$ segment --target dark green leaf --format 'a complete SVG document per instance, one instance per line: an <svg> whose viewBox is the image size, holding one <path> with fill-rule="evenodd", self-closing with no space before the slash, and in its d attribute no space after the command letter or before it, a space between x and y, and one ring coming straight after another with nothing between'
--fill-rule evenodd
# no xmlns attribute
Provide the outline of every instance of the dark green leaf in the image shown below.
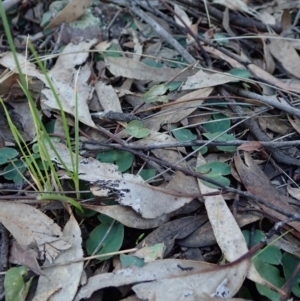
<svg viewBox="0 0 300 301"><path fill-rule="evenodd" d="M232 75L247 79L251 77L251 73L247 70L245 69L234 68L232 69L227 73L230 73Z"/></svg>
<svg viewBox="0 0 300 301"><path fill-rule="evenodd" d="M143 138L149 135L150 133L149 129L148 129L144 127L142 122L136 120L132 120L134 121L129 122L127 127L126 130L128 134L136 138Z"/></svg>
<svg viewBox="0 0 300 301"><path fill-rule="evenodd" d="M11 159L15 158L18 154L18 152L13 148L7 147L3 147L5 148L0 148L0 165L2 165L10 162Z"/></svg>
<svg viewBox="0 0 300 301"><path fill-rule="evenodd" d="M229 43L228 36L227 38L224 34L220 33L215 33L214 36L214 40L216 40L216 42L220 45L228 44Z"/></svg>
<svg viewBox="0 0 300 301"><path fill-rule="evenodd" d="M218 182L219 183L227 186L231 184L229 179L224 177L224 175L229 175L231 172L230 166L228 164L218 161L215 161L196 167L196 171L200 173L204 176ZM215 185L205 181L203 181L207 186L215 188L219 188L219 187Z"/></svg>
<svg viewBox="0 0 300 301"><path fill-rule="evenodd" d="M18 267L15 267L11 268L6 272L4 282L5 296L5 300L8 301L23 301L25 300L31 283L33 278L31 278L26 284L24 281L23 277L27 275L28 271L26 267L22 266Z"/></svg>
<svg viewBox="0 0 300 301"><path fill-rule="evenodd" d="M226 132L230 127L230 123L231 125L230 119L224 115L220 113L213 114L213 119L202 125L209 133Z"/></svg>
<svg viewBox="0 0 300 301"><path fill-rule="evenodd" d="M134 159L134 155L131 153L125 151L111 150L110 151L106 151L98 153L96 157L97 160L104 163L112 163L117 165L119 169L120 172L123 172L129 169L132 165Z"/></svg>
<svg viewBox="0 0 300 301"><path fill-rule="evenodd" d="M271 283L278 288L281 288L285 283L285 279L281 278L279 269L267 263L263 262L257 258L255 258L252 260L256 269L262 277ZM268 297L270 300L274 301L278 301L281 299L280 298L279 294L266 287L259 284L256 284L257 289L261 295Z"/></svg>
<svg viewBox="0 0 300 301"><path fill-rule="evenodd" d="M4 178L8 180L12 180L16 183L20 183L22 181L22 177L19 173L23 174L25 172L26 168L25 164L20 160L15 160L17 161L13 161L13 163L9 163L4 169L5 175L4 173Z"/></svg>
<svg viewBox="0 0 300 301"><path fill-rule="evenodd" d="M171 130L173 134L177 140L182 142L185 141L189 141L194 140L198 137L196 135L191 132L191 130L182 128L178 129Z"/></svg>
<svg viewBox="0 0 300 301"><path fill-rule="evenodd" d="M139 174L143 179L143 180L147 181L148 179L153 178L156 174L156 170L154 169L143 169Z"/></svg>
<svg viewBox="0 0 300 301"><path fill-rule="evenodd" d="M220 136L218 136L222 133L218 132L216 133L203 133L203 137L204 136L208 139L212 141L235 141L236 139L233 135L229 134L223 134ZM232 152L236 151L236 146L217 146L217 149L221 150L225 152ZM219 138L216 138L217 137Z"/></svg>
<svg viewBox="0 0 300 301"><path fill-rule="evenodd" d="M113 252L115 252L119 250L122 244L124 236L124 226L120 223L116 222L111 228L111 224L107 224L105 223L98 226L91 232L88 239L86 243L86 248L88 255L92 255L94 251L102 240L102 243L99 250L96 254L98 255ZM100 257L98 260L102 261L107 259L112 256L106 256L104 257Z"/></svg>
<svg viewBox="0 0 300 301"><path fill-rule="evenodd" d="M182 82L173 81L169 83L166 85L166 87L170 92L172 92L178 89L182 83Z"/></svg>
<svg viewBox="0 0 300 301"><path fill-rule="evenodd" d="M152 86L146 93L145 92L141 99L143 101L146 103L161 102L168 102L168 96L164 95L167 91L166 85L164 84L159 84L161 85L156 85Z"/></svg>
<svg viewBox="0 0 300 301"><path fill-rule="evenodd" d="M147 59L143 59L142 61L141 59L141 62L149 66L150 67L156 68L160 68L163 67L163 64L159 62L154 61L156 60Z"/></svg>
<svg viewBox="0 0 300 301"><path fill-rule="evenodd" d="M282 255L282 254L279 248L271 244L269 244L263 249L257 252L253 257L258 259L262 261L263 262L275 265L279 265L281 263ZM260 230L255 230L253 234L252 241L252 248L261 242L261 240L265 238L265 234ZM250 232L245 230L243 232L246 242L249 248Z"/></svg>
<svg viewBox="0 0 300 301"><path fill-rule="evenodd" d="M104 55L108 56L109 57L122 57L122 53L121 55L120 50L118 47L118 46L113 43L112 43L109 48L105 51L104 50Z"/></svg>
<svg viewBox="0 0 300 301"><path fill-rule="evenodd" d="M143 267L145 264L144 259L136 256L130 255L121 254L120 256L120 260L122 265L122 268L124 268L128 266L132 266Z"/></svg>

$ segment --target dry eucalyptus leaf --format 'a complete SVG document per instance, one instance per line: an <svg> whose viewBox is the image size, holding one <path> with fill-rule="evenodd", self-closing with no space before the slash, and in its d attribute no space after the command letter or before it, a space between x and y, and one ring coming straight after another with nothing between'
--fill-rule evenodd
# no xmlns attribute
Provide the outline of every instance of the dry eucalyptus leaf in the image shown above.
<svg viewBox="0 0 300 301"><path fill-rule="evenodd" d="M123 112L121 107L119 98L115 90L111 85L107 85L102 82L98 81L95 84L95 88L98 98L99 101L104 111L109 111L118 112L122 113Z"/></svg>
<svg viewBox="0 0 300 301"><path fill-rule="evenodd" d="M183 239L177 241L177 243L181 246L189 248L198 248L210 246L216 244L216 239L212 228L210 222L207 222L207 223L200 227L190 235L187 237ZM259 215L255 215L251 213L246 213L242 214L237 214L236 219L239 226L240 227L242 227L248 224L253 223L261 218Z"/></svg>
<svg viewBox="0 0 300 301"><path fill-rule="evenodd" d="M59 12L59 13L51 22L49 25L47 25L45 29L49 28L53 28L58 26L63 23L69 23L77 19L84 14L85 10L89 7L92 2L92 0L74 0L70 2Z"/></svg>
<svg viewBox="0 0 300 301"><path fill-rule="evenodd" d="M36 297L52 291L59 287L61 289L53 295L51 299L53 301L58 301L62 300L67 301L72 301L77 291L83 269L83 261L43 269L45 276L40 276L35 295ZM63 231L63 237L72 247L63 253L53 262L53 265L83 258L81 230L76 220L72 214ZM44 264L48 265L47 260Z"/></svg>
<svg viewBox="0 0 300 301"><path fill-rule="evenodd" d="M147 219L143 218L131 208L119 205L102 206L90 205L80 204L85 208L90 209L95 211L106 215L118 221L124 225L131 228L138 229L150 229L158 227L169 221L170 217L168 215L164 215L158 218L154 219Z"/></svg>
<svg viewBox="0 0 300 301"><path fill-rule="evenodd" d="M268 178L264 173L257 165L248 153L244 152L245 164L242 160L239 154L234 157L234 162L242 182L250 193L261 198L280 209L287 210L292 213L295 212L293 208L289 203L289 197L279 193L277 189L272 186ZM259 204L261 208L280 220L285 220L286 216L264 205ZM288 224L300 232L300 222L293 222Z"/></svg>
<svg viewBox="0 0 300 301"><path fill-rule="evenodd" d="M299 84L292 81L291 81L288 83L286 83L282 80L278 79L270 74L266 71L261 68L260 67L253 64L249 64L248 66L248 70L256 77L259 79L262 79L264 82L268 82L270 84L272 84L284 90L299 93L300 91Z"/></svg>
<svg viewBox="0 0 300 301"><path fill-rule="evenodd" d="M217 195L215 196L203 196L209 220L211 224L217 242L227 260L232 262L248 252L248 248L244 237L238 224L228 207L222 195ZM247 277L253 281L269 287L273 288L275 287L260 276L252 263L250 263ZM207 186L202 181L198 179L199 188L201 193L205 194L218 191L215 189ZM206 161L199 152L197 160L197 166L200 166L206 163Z"/></svg>
<svg viewBox="0 0 300 301"><path fill-rule="evenodd" d="M236 264L230 264L223 266L187 260L165 259L148 263L142 267L132 266L109 273L97 275L89 278L88 283L80 289L74 301L80 301L81 299L88 298L96 291L106 287L115 287L142 282L148 282L133 286L133 290L137 293L138 297L144 300L154 300L154 294L156 294L156 300L171 301L178 300L188 292L190 297L195 298L185 300L204 300L201 298L207 294L211 296L216 296L225 290L227 297L231 297L237 292L244 280L248 270L249 264L249 260L245 260Z"/></svg>
<svg viewBox="0 0 300 301"><path fill-rule="evenodd" d="M39 251L45 252L45 256L50 262L59 255L60 251L68 249L71 246L68 242L64 240L60 227L56 224L50 218L40 211L31 206L16 202L4 201L0 201L1 208L0 215L0 221L14 237L20 245L28 249L31 248L35 248Z"/></svg>
<svg viewBox="0 0 300 301"><path fill-rule="evenodd" d="M183 239L189 235L197 229L203 224L207 221L207 217L202 215L203 216L199 215L195 216L190 216L176 219L165 224L156 229L152 232L137 245L137 248L141 248L144 246L152 246L158 243L164 243L165 249L164 255L166 256L169 254L173 247L176 239Z"/></svg>
<svg viewBox="0 0 300 301"><path fill-rule="evenodd" d="M183 69L177 68L170 68L166 67L160 68L153 68L141 62L136 61L136 60L124 57L112 57L104 56L105 62L109 71L116 76L122 76L126 78L132 78L138 80L144 80L161 82L168 81L176 77L176 81L181 81L185 80L187 76L195 74L197 72L194 70L187 70L182 73Z"/></svg>
<svg viewBox="0 0 300 301"><path fill-rule="evenodd" d="M297 52L290 42L284 39L278 39L274 38L276 39L268 39L268 41L267 46L272 55L282 66L285 70L286 71L294 76L299 78L300 76L300 58Z"/></svg>
<svg viewBox="0 0 300 301"><path fill-rule="evenodd" d="M144 121L144 126L152 130L157 131L160 129L163 124L170 123L176 123L180 121L188 116L196 110L204 101L206 97L210 95L213 90L212 86L207 88L200 89L188 93L180 97L176 100L171 105L161 109L161 111L155 114L149 118Z"/></svg>
<svg viewBox="0 0 300 301"><path fill-rule="evenodd" d="M38 275L45 275L41 269L37 261L37 252L36 252L32 249L27 250L21 246L18 242L14 240L11 247L10 252L9 262L12 263L25 266L32 271Z"/></svg>
<svg viewBox="0 0 300 301"><path fill-rule="evenodd" d="M220 85L231 82L237 82L239 79L236 77L229 74L221 73L212 73L204 72L203 70L199 70L195 75L191 76L189 76L181 88L182 90L201 89L215 86Z"/></svg>
<svg viewBox="0 0 300 301"><path fill-rule="evenodd" d="M101 196L107 196L109 192L117 195L117 201L124 206L129 206L145 218L157 218L181 208L185 204L190 202L195 197L188 195L189 196L161 188L152 186L145 182L141 177L126 173L122 174L117 171L117 166L112 164L102 163L93 158L76 157L73 152L74 160L79 160L79 164L78 177L93 184L91 190L94 195ZM52 160L57 163L59 167L64 168L60 161L60 159L64 162L65 166L71 171L73 171L73 166L70 156L70 152L66 146L60 143L54 142L53 143L60 157L58 158L54 151L49 147L48 151Z"/></svg>
<svg viewBox="0 0 300 301"><path fill-rule="evenodd" d="M75 117L76 97L78 100L78 117L81 122L93 128L97 128L91 117L88 105L88 101L91 95L92 87L87 83L91 72L91 67L87 64L77 71L76 66L83 64L89 56L88 50L97 42L97 38L90 41L82 41L76 45L72 43L68 44L64 49L62 55L59 56L54 67L48 72L48 74L52 81L61 103L61 105L65 112ZM59 111L59 107L51 89L42 90L43 97L41 101L41 104L43 111L52 110L54 109ZM78 92L77 96L76 91L75 86Z"/></svg>

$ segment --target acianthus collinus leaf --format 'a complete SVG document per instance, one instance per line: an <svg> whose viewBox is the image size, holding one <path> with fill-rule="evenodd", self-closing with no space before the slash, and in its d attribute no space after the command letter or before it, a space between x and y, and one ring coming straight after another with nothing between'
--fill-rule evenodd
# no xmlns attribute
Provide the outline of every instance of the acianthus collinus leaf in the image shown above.
<svg viewBox="0 0 300 301"><path fill-rule="evenodd" d="M136 138L143 138L149 135L150 133L149 129L148 129L144 127L142 122L135 120L134 120L130 122L129 123L126 129L127 133L132 136Z"/></svg>
<svg viewBox="0 0 300 301"><path fill-rule="evenodd" d="M204 176L222 184L227 186L230 185L230 180L227 178L223 176L225 175L229 175L231 172L230 167L228 164L218 161L214 161L203 165L196 167L196 171L204 175ZM219 188L219 187L215 185L205 181L202 181L208 186L214 188Z"/></svg>

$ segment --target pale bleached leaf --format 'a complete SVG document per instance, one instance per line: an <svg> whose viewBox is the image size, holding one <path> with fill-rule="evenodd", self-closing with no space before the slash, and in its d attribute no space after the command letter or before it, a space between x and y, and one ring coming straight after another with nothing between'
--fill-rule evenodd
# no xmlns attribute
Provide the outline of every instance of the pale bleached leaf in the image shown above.
<svg viewBox="0 0 300 301"><path fill-rule="evenodd" d="M85 158L81 157L77 158L73 152L71 155L79 161L79 166L78 175L79 179L93 183L91 190L96 196L106 196L110 193L115 193L117 196L117 200L121 205L129 206L143 217L146 218L158 218L165 214L172 212L180 208L185 204L190 202L195 197L182 194L158 187L152 186L145 182L140 176L129 174L122 174L117 171L117 166L112 164L102 163L93 158ZM70 152L66 146L60 143L53 142L54 145L64 164L62 164L57 156L52 149L48 149L51 159L55 162L62 168L65 166L71 171L73 171L73 165L70 157Z"/></svg>
<svg viewBox="0 0 300 301"><path fill-rule="evenodd" d="M102 82L99 81L95 83L95 89L100 103L104 111L122 112L122 108L121 107L119 98L111 85L107 85Z"/></svg>
<svg viewBox="0 0 300 301"><path fill-rule="evenodd" d="M230 75L231 74L217 73L212 73L204 72L203 70L199 70L195 75L188 77L185 83L183 84L182 89L183 90L199 89L209 87L220 85L231 82L235 82L238 81L238 78Z"/></svg>
<svg viewBox="0 0 300 301"><path fill-rule="evenodd" d="M174 10L176 14L174 16L176 23L183 27L185 27L185 24L189 27L193 24L192 23L185 11L180 7L176 4L174 6ZM184 24L183 24L179 18L178 19L177 15L186 23Z"/></svg>
<svg viewBox="0 0 300 301"><path fill-rule="evenodd" d="M228 207L222 195L216 195L214 196L203 196L207 212L216 240L226 259L231 262L236 260L249 251L244 237L238 224ZM263 285L267 285L269 287L276 288L260 276L251 262L247 277L252 280ZM202 181L198 179L199 188L201 193L204 194L215 192L219 190L207 186ZM197 160L197 167L207 163L199 152Z"/></svg>
<svg viewBox="0 0 300 301"><path fill-rule="evenodd" d="M148 263L141 268L132 266L109 273L98 275L89 278L88 283L80 289L74 301L79 301L83 298L89 298L94 291L107 287L115 287L142 282L148 282L132 287L140 299L147 300L152 300L156 294L157 300L171 301L178 300L188 292L191 297L201 297L208 294L213 296L221 292L221 289L226 290L226 297L232 296L236 293L236 289L243 282L247 273L249 265L249 261L245 260L238 263L224 266L220 266L206 263L186 260L169 259L165 259ZM196 300L194 299L183 299L186 300Z"/></svg>
<svg viewBox="0 0 300 301"><path fill-rule="evenodd" d="M51 300L54 301L61 301L59 300L69 301L73 300L78 288L78 287L83 269L83 261L80 262L70 263L69 264L45 268L43 269L45 276L41 276L39 279L35 295L36 297L41 296L46 296L48 291L49 293L58 288L60 289L52 295ZM55 265L83 258L81 231L77 221L72 214L63 231L63 237L72 247L63 253L51 264ZM46 261L44 265L49 266L49 262Z"/></svg>
<svg viewBox="0 0 300 301"><path fill-rule="evenodd" d="M87 65L81 68L85 78L80 77L81 69L77 70L75 66L83 64L89 56L88 50L95 44L97 43L97 38L90 41L83 41L76 44L71 43L66 46L57 60L55 65L48 73L48 74L52 81L59 98L62 107L65 112L75 117L76 97L78 100L78 117L80 121L89 126L95 128L97 128L90 115L88 103L91 93L92 87L87 83L90 73L87 72L90 67ZM41 101L42 110L59 110L59 106L50 88L42 90L43 97ZM76 96L76 92L79 94Z"/></svg>
<svg viewBox="0 0 300 301"><path fill-rule="evenodd" d="M187 70L182 73L183 69L163 67L164 68L153 68L143 63L130 58L122 57L111 57L105 56L105 62L109 71L116 76L122 76L126 78L131 78L139 80L160 81L168 81L176 77L176 80L181 81L185 80L188 75L192 75L197 72L193 70Z"/></svg>
<svg viewBox="0 0 300 301"><path fill-rule="evenodd" d="M57 257L61 251L70 248L70 244L64 240L60 227L56 224L45 214L33 207L22 203L6 201L0 201L1 208L0 215L0 222L4 225L17 241L22 246L28 249L31 248L35 248L40 251L45 253L46 258L51 262L53 258Z"/></svg>

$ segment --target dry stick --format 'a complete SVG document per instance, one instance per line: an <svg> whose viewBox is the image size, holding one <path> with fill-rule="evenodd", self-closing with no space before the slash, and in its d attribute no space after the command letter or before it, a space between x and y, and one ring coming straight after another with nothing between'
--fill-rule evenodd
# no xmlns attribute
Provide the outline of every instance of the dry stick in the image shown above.
<svg viewBox="0 0 300 301"><path fill-rule="evenodd" d="M204 59L206 63L208 68L212 69L212 63L210 58L205 50L201 44L199 40L197 35L195 34L181 17L180 15L175 12L169 4L168 4L163 0L159 0L163 5L167 9L180 20L180 21L184 26L187 32L193 37L202 53Z"/></svg>
<svg viewBox="0 0 300 301"><path fill-rule="evenodd" d="M299 109L289 105L289 104L284 102L276 101L273 99L273 95L272 97L260 95L256 93L248 91L228 85L224 85L225 88L232 93L237 94L244 97L249 98L255 99L260 101L271 106L281 110L292 115L294 115L300 118L300 111Z"/></svg>
<svg viewBox="0 0 300 301"><path fill-rule="evenodd" d="M0 272L6 271L8 267L8 253L9 243L8 232L6 228L4 227L2 223L0 223L0 233L1 237L0 244ZM1 297L4 293L4 276L0 275L0 295Z"/></svg>
<svg viewBox="0 0 300 301"><path fill-rule="evenodd" d="M280 301L285 301L289 300L293 285L294 285L295 281L295 280L300 269L300 263L299 261L296 267L295 267L293 272L292 274L288 280L281 289L282 290L286 293L286 297L285 298L281 298Z"/></svg>
<svg viewBox="0 0 300 301"><path fill-rule="evenodd" d="M233 193L237 193L242 196L252 199L259 203L280 213L281 213L289 218L292 218L293 220L300 221L300 214L294 214L289 211L285 209L281 209L259 197L256 196L248 192L246 192L224 185L218 182L206 177L199 173L180 167L169 162L164 160L159 159L146 155L142 152L134 150L124 145L114 145L114 149L123 150L130 152L136 155L146 159L151 160L159 164L164 165L174 170L177 170L182 172L185 174L213 184L221 188L218 194L223 194L232 192ZM205 196L204 194L199 196Z"/></svg>
<svg viewBox="0 0 300 301"><path fill-rule="evenodd" d="M279 25L270 25L269 23L267 27L264 23L263 23L257 20L253 20L252 18L248 18L241 15L235 12L231 12L229 13L230 17L230 24L236 25L243 28L247 27L256 28L258 31L263 32L268 31L268 27L272 28L276 33L280 33L282 31L282 27ZM176 0L175 3L177 2L181 4L182 5L183 4L191 8L195 9L195 8L200 10L201 8L204 12L205 9L203 1L198 1L180 0ZM224 20L223 19L223 12L212 5L207 5L209 14L220 21Z"/></svg>
<svg viewBox="0 0 300 301"><path fill-rule="evenodd" d="M143 145L139 145L131 143L129 144L122 144L134 150L138 150L149 151L154 149L158 149L175 148L184 147L201 146L207 144L210 146L239 146L245 144L245 145L254 143L251 141L242 140L224 141L219 141L197 140L188 141L169 143L163 143ZM100 150L108 150L114 148L117 144L101 142L93 141L81 141L82 144L81 149L93 151ZM255 141L265 147L274 148L285 148L295 146L300 146L300 140L295 140L293 141L271 142L261 141Z"/></svg>
<svg viewBox="0 0 300 301"><path fill-rule="evenodd" d="M179 52L180 55L190 64L194 64L196 61L193 56L190 55L188 51L181 46L180 43L175 40L165 29L161 27L159 23L158 23L154 20L152 18L131 2L131 6L129 7L131 11L142 19L148 24L152 27L155 32L166 41Z"/></svg>
<svg viewBox="0 0 300 301"><path fill-rule="evenodd" d="M277 149L274 149L270 147L266 147L266 148L272 155L275 160L281 163L283 163L289 165L293 165L300 166L300 160L293 158L290 156ZM257 122L255 119L248 119L244 121L244 124L248 127L250 131L257 140L266 141L270 141L270 138L262 131ZM222 87L222 92L225 97L226 97L227 101L231 103L229 106L230 106L232 110L240 116L244 116L245 114L243 109L238 105L236 105L235 100L229 98L230 94L223 88Z"/></svg>

